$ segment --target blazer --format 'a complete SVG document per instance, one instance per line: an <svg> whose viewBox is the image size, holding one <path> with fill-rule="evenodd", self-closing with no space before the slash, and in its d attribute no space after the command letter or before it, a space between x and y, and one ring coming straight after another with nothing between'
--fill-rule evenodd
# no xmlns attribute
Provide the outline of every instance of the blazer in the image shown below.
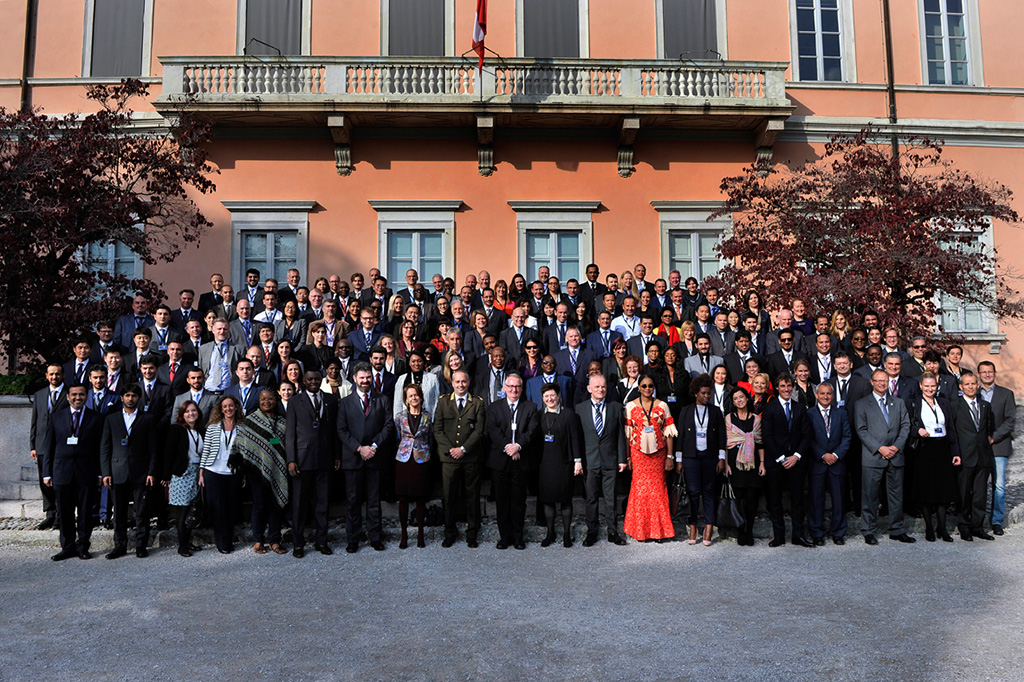
<svg viewBox="0 0 1024 682"><path fill-rule="evenodd" d="M992 398L990 402L993 419L993 430L992 437L994 441L992 445L994 457L1010 457L1012 453L1012 444L1015 421L1016 405L1013 392L1002 386L994 385Z"/></svg>
<svg viewBox="0 0 1024 682"><path fill-rule="evenodd" d="M183 341L183 334L169 325L166 329L166 334L165 339L162 343L158 329L155 324L149 326L152 336L149 347L149 352L157 352L155 351L165 352L167 344L173 341Z"/></svg>
<svg viewBox="0 0 1024 682"><path fill-rule="evenodd" d="M854 405L853 423L862 447L862 466L872 468L884 468L890 463L894 466L903 466L905 462L904 451L910 430L909 414L904 401L886 394L885 401L889 416L888 424L881 410L878 400L873 392L862 398ZM878 453L879 447L895 445L899 450L895 456L887 461Z"/></svg>
<svg viewBox="0 0 1024 682"><path fill-rule="evenodd" d="M781 349L777 349L766 357L766 369L774 385L777 376L784 372L791 373L794 363L799 359L806 359L807 356L803 353L795 350L791 352L791 360L787 364L784 353Z"/></svg>
<svg viewBox="0 0 1024 682"><path fill-rule="evenodd" d="M190 437L186 428L174 423L168 430L165 440L161 462L161 469L160 480L169 481L172 476L182 476L188 468L189 460ZM202 434L202 428L199 433Z"/></svg>
<svg viewBox="0 0 1024 682"><path fill-rule="evenodd" d="M439 382L437 376L424 370L421 386L423 394L423 410L434 416L439 398ZM396 419L406 408L403 400L404 388L410 375L407 373L397 378L393 388L394 393L393 402L393 415Z"/></svg>
<svg viewBox="0 0 1024 682"><path fill-rule="evenodd" d="M569 348L553 353L556 363L556 371L560 374L568 377L572 379L573 384L585 383L587 379L589 363L601 358L589 350L582 347L578 347L577 352L576 372L572 373L572 364Z"/></svg>
<svg viewBox="0 0 1024 682"><path fill-rule="evenodd" d="M223 395L228 395L236 397L242 405L243 416L247 416L259 408L259 393L264 387L259 385L254 381L249 387L244 400L243 401L242 388L239 383L233 384L224 391Z"/></svg>
<svg viewBox="0 0 1024 682"><path fill-rule="evenodd" d="M571 408L562 408L555 416L550 432L545 431L543 426L545 411L539 411L538 416L538 431L542 437L551 434L553 448L556 452L556 460L567 466L576 461L583 462L583 456L581 430L581 421L577 413Z"/></svg>
<svg viewBox="0 0 1024 682"><path fill-rule="evenodd" d="M62 366L65 382L70 386L82 385L89 386L89 368L91 363L90 359L84 360L80 374L77 370L78 359L73 359Z"/></svg>
<svg viewBox="0 0 1024 682"><path fill-rule="evenodd" d="M191 364L198 366L199 362L200 349L203 343L202 337L196 341L191 340L188 336L182 338L183 354L182 361Z"/></svg>
<svg viewBox="0 0 1024 682"><path fill-rule="evenodd" d="M118 344L112 341L104 351L99 342L93 344L89 359L89 364L104 364L104 359L106 351L115 350L123 355L126 352L124 348Z"/></svg>
<svg viewBox="0 0 1024 682"><path fill-rule="evenodd" d="M723 358L734 350L734 344L735 332L727 328L724 335L715 328L709 334L711 345L711 350L712 354Z"/></svg>
<svg viewBox="0 0 1024 682"><path fill-rule="evenodd" d="M744 368L745 362L741 360L739 352L735 350L723 357L723 362L727 369L729 383L736 385L741 381L746 380L746 373ZM766 362L762 356L750 352L748 359L755 359L760 363L762 370L766 370ZM774 376L772 383L774 384Z"/></svg>
<svg viewBox="0 0 1024 682"><path fill-rule="evenodd" d="M517 404L516 423L517 427L513 438L511 411L507 400L500 400L493 403L488 407L486 421L491 447L487 462L488 467L497 471L506 471L515 463L504 451L504 446L515 441L521 448L518 466L522 469L531 470L536 467L536 454L534 448L539 430L539 411L534 403L521 397Z"/></svg>
<svg viewBox="0 0 1024 682"><path fill-rule="evenodd" d="M305 390L300 390L290 399L286 410L285 451L287 463L296 463L300 471L331 471L340 460L335 429L337 428L338 403L331 394L321 392L320 397L322 402L320 419L314 413L312 401Z"/></svg>
<svg viewBox="0 0 1024 682"><path fill-rule="evenodd" d="M99 415L104 417L109 414L121 405L120 397L118 393L112 390L105 390L103 396L97 403L94 390L90 388L88 392L86 406L98 413Z"/></svg>
<svg viewBox="0 0 1024 682"><path fill-rule="evenodd" d="M765 334L765 342L764 355L769 356L782 349L779 343L779 336L783 329L774 329ZM793 332L794 339L793 352L801 352L804 335L802 331L791 326L788 330Z"/></svg>
<svg viewBox="0 0 1024 682"><path fill-rule="evenodd" d="M508 327L508 315L503 311L494 306L491 310L491 315L487 318L488 320L486 327L487 332L497 336ZM486 308L482 308L486 316L487 314Z"/></svg>
<svg viewBox="0 0 1024 682"><path fill-rule="evenodd" d="M702 453L697 448L697 433L696 414L697 404L687 404L681 412L680 420L676 425L677 431L681 434L678 438L679 443L675 448L677 452L681 452L683 458L708 459L706 458L718 459L720 452L726 451L726 435L724 414L709 403L707 407L706 437L708 448Z"/></svg>
<svg viewBox="0 0 1024 682"><path fill-rule="evenodd" d="M716 366L723 365L723 358L713 355L708 355L708 370L704 369L699 355L694 355L684 359L683 368L689 375L691 379L706 373L711 374Z"/></svg>
<svg viewBox="0 0 1024 682"><path fill-rule="evenodd" d="M196 366L194 363L189 363L182 360L178 364L173 381L170 377L170 363L162 365L157 368L157 377L158 381L170 387L172 395L176 395L188 389L187 376L189 370Z"/></svg>
<svg viewBox="0 0 1024 682"><path fill-rule="evenodd" d="M529 340L536 340L538 336L537 330L524 326L522 329L521 342L517 337L516 329L512 327L500 331L498 344L505 350L507 362L511 360L514 366L519 365L522 359L526 357L524 347Z"/></svg>
<svg viewBox="0 0 1024 682"><path fill-rule="evenodd" d="M816 385L822 382L821 374L822 370L819 361L819 357L816 349L814 352L807 355L806 358L810 366L810 374L809 381ZM830 353L828 362L829 378L836 373L834 366L834 353Z"/></svg>
<svg viewBox="0 0 1024 682"><path fill-rule="evenodd" d="M209 310L222 303L223 299L220 294L211 290L200 294L198 298L197 307L201 314L205 314Z"/></svg>
<svg viewBox="0 0 1024 682"><path fill-rule="evenodd" d="M169 419L170 413L173 403L173 398L170 387L157 380L153 384L149 400L145 394L145 386L144 382L140 382L140 387L142 391L138 405L138 411L150 414L160 423L166 423Z"/></svg>
<svg viewBox="0 0 1024 682"><path fill-rule="evenodd" d="M76 444L68 444L68 439L73 435L71 408L66 405L51 414L48 426L47 447L43 454L43 478L51 478L53 485L66 485L74 483L94 486L100 471L99 455L101 434L103 426L101 417L93 411L84 407L82 411Z"/></svg>
<svg viewBox="0 0 1024 682"><path fill-rule="evenodd" d="M604 330L598 329L587 335L584 341L584 346L600 359L611 357L611 346L615 340L623 338L622 333L611 329L607 330L608 336L608 349L605 351L604 340Z"/></svg>
<svg viewBox="0 0 1024 682"><path fill-rule="evenodd" d="M217 317L217 318L226 320L230 323L235 321L239 318L234 303L225 306L223 302L220 302L212 307ZM259 304L262 308L262 303ZM255 307L252 311L255 312Z"/></svg>
<svg viewBox="0 0 1024 682"><path fill-rule="evenodd" d="M800 464L803 464L812 453L813 434L807 408L791 396L790 405L791 417L787 424L783 402L777 397L770 399L762 414L762 439L765 449L765 467L782 466L775 461L781 456L787 457L799 452L801 456Z"/></svg>
<svg viewBox="0 0 1024 682"><path fill-rule="evenodd" d="M49 421L51 416L51 412L49 403L51 386L47 386L34 393L32 399L33 407L31 416L29 437L30 443L30 450L35 450L40 464L48 446ZM60 385L57 398L52 407L52 411L57 412L67 406L68 383Z"/></svg>
<svg viewBox="0 0 1024 682"><path fill-rule="evenodd" d="M851 446L852 434L849 417L844 409L838 408L834 400L830 408L830 430L826 434L826 425L819 406L815 405L807 410L812 429L812 437L810 453L810 468L812 473L820 473L830 468L838 474L845 472L845 457ZM830 467L822 459L825 453L832 453L838 457L838 461Z"/></svg>
<svg viewBox="0 0 1024 682"><path fill-rule="evenodd" d="M919 436L919 429L923 428L923 421L922 414L925 406L922 394L917 393L912 401L907 402L908 413L910 420L910 434L908 438L908 443L913 443L918 447L923 440L927 440ZM942 396L936 396L936 401L944 416L946 436L950 445L950 457L960 456L957 430L954 427L952 415L952 404L950 400Z"/></svg>
<svg viewBox="0 0 1024 682"><path fill-rule="evenodd" d="M617 470L618 465L626 463L628 452L625 437L625 417L623 405L619 402L610 401L606 396L603 415L604 427L600 435L596 431L593 415L593 402L589 399L576 405L574 409L581 425L583 437L583 449L585 465L588 470Z"/></svg>
<svg viewBox="0 0 1024 682"><path fill-rule="evenodd" d="M370 394L369 413L365 413L358 390L340 401L337 416L337 435L341 441L342 467L346 470L357 470L363 468L380 469L388 459L382 453L387 452L395 433L395 423L387 399L379 393ZM359 446L377 444L377 450L374 456L364 461L357 451Z"/></svg>
<svg viewBox="0 0 1024 682"><path fill-rule="evenodd" d="M204 428L208 421L217 400L217 395L207 390L203 389L199 397L198 405L200 413L199 428ZM175 398L169 417L169 423L174 424L177 419L178 412L182 404L192 399L191 389L190 388L178 394Z"/></svg>
<svg viewBox="0 0 1024 682"><path fill-rule="evenodd" d="M857 401L871 393L872 389L870 381L862 376L852 373L847 379L845 400L840 394L840 379L834 372L832 376L827 382L834 388L834 401L838 406L843 408L851 419L851 427L853 431L853 437L857 438L856 429L852 424L853 408Z"/></svg>
<svg viewBox="0 0 1024 682"><path fill-rule="evenodd" d="M408 411L404 410L395 418L396 431L398 442L397 450L395 459L400 462L407 462L411 459L420 464L430 461L431 447L431 437L432 427L429 413L422 413L416 433L412 433Z"/></svg>
<svg viewBox="0 0 1024 682"><path fill-rule="evenodd" d="M102 476L111 478L114 485L130 482L135 485L140 486L145 484L147 476L157 476L158 458L157 430L154 417L138 410L130 433L126 430L122 409L107 415L104 419L100 450L100 467Z"/></svg>
<svg viewBox="0 0 1024 682"><path fill-rule="evenodd" d="M171 311L170 327L179 332L180 335L184 336L187 322L193 320L199 320L205 330L205 321L202 313L195 309L189 310L189 318L186 322L184 315L183 309L179 308Z"/></svg>
<svg viewBox="0 0 1024 682"><path fill-rule="evenodd" d="M962 396L951 403L952 419L947 415L947 426L951 432L955 430L962 467L994 468L993 450L989 438L993 432L993 419L991 407L979 394L976 398L979 409L979 426L975 428L967 398Z"/></svg>
<svg viewBox="0 0 1024 682"><path fill-rule="evenodd" d="M369 361L370 352L379 342L381 334L375 328L371 333L371 340L369 346L367 346L364 330L361 327L349 333L347 337L353 347L353 358L357 361Z"/></svg>
<svg viewBox="0 0 1024 682"><path fill-rule="evenodd" d="M306 319L299 318L294 321L289 335L286 329L284 318L275 323L275 342L279 342L283 339L287 338L292 342L293 352L298 351L305 345L305 341L307 334L308 323Z"/></svg>
<svg viewBox="0 0 1024 682"><path fill-rule="evenodd" d="M148 314L142 316L142 323L137 325L135 315L129 314L121 317L116 320L115 324L113 341L123 348L130 349L135 347L132 340L137 327L149 327L155 323L154 317Z"/></svg>
<svg viewBox="0 0 1024 682"><path fill-rule="evenodd" d="M263 323L255 321L252 316L248 319L249 327L249 331L247 334L242 319L236 319L230 322L230 343L240 349L243 355L248 348L253 344L254 340L258 341L258 335L256 332L257 325L262 325Z"/></svg>
<svg viewBox="0 0 1024 682"><path fill-rule="evenodd" d="M210 378L213 352L216 345L216 341L211 341L202 345L199 352L199 365L208 379ZM232 383L234 380L234 367L238 360L244 357L244 351L233 345L230 340L227 343L227 357L229 365L229 372Z"/></svg>
<svg viewBox="0 0 1024 682"><path fill-rule="evenodd" d="M627 354L635 355L643 360L646 355L646 346L640 333L627 340ZM667 341L665 338L652 333L651 337L648 339L648 343L653 342L658 345L663 353L667 347Z"/></svg>
<svg viewBox="0 0 1024 682"><path fill-rule="evenodd" d="M486 447L486 409L482 398L467 394L463 409L459 411L457 399L453 392L439 398L434 416L433 431L439 457L442 463L457 463L461 462L476 463L481 461ZM450 456L450 449L461 446L464 450L464 456L457 460Z"/></svg>
<svg viewBox="0 0 1024 682"><path fill-rule="evenodd" d="M546 383L542 374L527 380L523 397L536 406L543 403L541 389ZM562 374L555 374L555 382L559 387L560 394L563 406L573 397L572 388L572 381L569 377Z"/></svg>

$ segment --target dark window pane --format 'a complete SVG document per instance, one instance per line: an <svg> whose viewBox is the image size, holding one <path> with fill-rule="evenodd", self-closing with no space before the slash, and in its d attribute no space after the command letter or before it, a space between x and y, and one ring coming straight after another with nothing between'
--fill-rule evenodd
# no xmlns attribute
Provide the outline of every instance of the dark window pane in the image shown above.
<svg viewBox="0 0 1024 682"><path fill-rule="evenodd" d="M829 81L842 81L842 67L840 59L827 58L823 60L824 80Z"/></svg>
<svg viewBox="0 0 1024 682"><path fill-rule="evenodd" d="M823 56L828 57L840 57L840 42L838 34L827 34L822 36L822 48Z"/></svg>
<svg viewBox="0 0 1024 682"><path fill-rule="evenodd" d="M929 62L929 84L945 84L945 73L944 64L941 62Z"/></svg>
<svg viewBox="0 0 1024 682"><path fill-rule="evenodd" d="M836 9L838 4L838 0L821 0L820 6L824 9Z"/></svg>
<svg viewBox="0 0 1024 682"><path fill-rule="evenodd" d="M814 32L816 29L814 10L797 10L797 28L799 32Z"/></svg>
<svg viewBox="0 0 1024 682"><path fill-rule="evenodd" d="M716 0L663 0L664 51L666 58L676 58L682 55L684 59L713 59L718 57L716 7Z"/></svg>
<svg viewBox="0 0 1024 682"><path fill-rule="evenodd" d="M816 38L814 34L799 34L798 39L798 48L799 56L813 56L817 54L816 42Z"/></svg>
<svg viewBox="0 0 1024 682"><path fill-rule="evenodd" d="M444 0L389 0L389 54L403 56L443 56L445 49L444 20Z"/></svg>
<svg viewBox="0 0 1024 682"><path fill-rule="evenodd" d="M579 7L578 0L523 0L524 48L524 56L546 58L579 58Z"/></svg>
<svg viewBox="0 0 1024 682"><path fill-rule="evenodd" d="M817 66L815 58L799 58L800 72L800 81L815 81L818 79L817 72Z"/></svg>
<svg viewBox="0 0 1024 682"><path fill-rule="evenodd" d="M925 40L926 52L926 56L928 60L939 60L943 59L943 43L941 38L928 38Z"/></svg>
<svg viewBox="0 0 1024 682"><path fill-rule="evenodd" d="M924 0L924 8L926 12L940 12L940 4L939 0Z"/></svg>
<svg viewBox="0 0 1024 682"><path fill-rule="evenodd" d="M91 66L91 76L106 77L140 76L142 72L143 10L145 3L141 0L95 0L94 7Z"/></svg>
<svg viewBox="0 0 1024 682"><path fill-rule="evenodd" d="M929 15L931 14L925 16L925 35L931 37L943 35L941 17L938 15Z"/></svg>
<svg viewBox="0 0 1024 682"><path fill-rule="evenodd" d="M828 33L839 33L839 16L838 11L823 11L821 15L822 31Z"/></svg>
<svg viewBox="0 0 1024 682"><path fill-rule="evenodd" d="M963 6L961 0L947 0L947 12L950 14L963 14Z"/></svg>
<svg viewBox="0 0 1024 682"><path fill-rule="evenodd" d="M282 55L301 55L302 0L247 0L246 17L246 45L245 54L250 55L276 56L279 50ZM260 43L252 42L253 38L274 47L268 47Z"/></svg>

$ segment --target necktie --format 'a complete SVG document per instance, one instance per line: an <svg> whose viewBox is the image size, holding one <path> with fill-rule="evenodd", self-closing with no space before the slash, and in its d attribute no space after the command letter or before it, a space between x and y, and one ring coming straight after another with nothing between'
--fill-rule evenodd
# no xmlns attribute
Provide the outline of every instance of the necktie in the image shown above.
<svg viewBox="0 0 1024 682"><path fill-rule="evenodd" d="M897 379L891 379L890 382L890 391L893 396L897 396Z"/></svg>
<svg viewBox="0 0 1024 682"><path fill-rule="evenodd" d="M840 399L845 403L846 400L848 380L841 380L839 383L839 389Z"/></svg>
<svg viewBox="0 0 1024 682"><path fill-rule="evenodd" d="M48 409L48 413L52 413L58 399L58 391L52 390L50 394Z"/></svg>
<svg viewBox="0 0 1024 682"><path fill-rule="evenodd" d="M170 365L169 372L169 377L171 382L173 382L175 376L177 365L176 361Z"/></svg>
<svg viewBox="0 0 1024 682"><path fill-rule="evenodd" d="M167 332L167 329L157 329L160 340L161 345L166 346Z"/></svg>
<svg viewBox="0 0 1024 682"><path fill-rule="evenodd" d="M826 432L826 436L830 438L830 411L827 407L824 412L824 417Z"/></svg>
<svg viewBox="0 0 1024 682"><path fill-rule="evenodd" d="M465 399L463 398L459 398L457 402L458 406L458 410L461 412L464 408Z"/></svg>
<svg viewBox="0 0 1024 682"><path fill-rule="evenodd" d="M791 423L791 414L790 405L789 401L783 402L785 415L787 423Z"/></svg>
<svg viewBox="0 0 1024 682"><path fill-rule="evenodd" d="M975 428L978 429L980 425L980 417L977 402L973 400L970 403L971 413Z"/></svg>
<svg viewBox="0 0 1024 682"><path fill-rule="evenodd" d="M367 331L368 332L364 332L366 346L367 350L371 350L371 333Z"/></svg>
<svg viewBox="0 0 1024 682"><path fill-rule="evenodd" d="M368 416L370 409L370 403L369 394L363 394L363 403L364 415Z"/></svg>
<svg viewBox="0 0 1024 682"><path fill-rule="evenodd" d="M595 415L594 419L595 425L595 430L600 438L603 433L603 429L604 425L603 420L603 402L595 404Z"/></svg>
<svg viewBox="0 0 1024 682"><path fill-rule="evenodd" d="M884 396L878 398L879 405L887 425L889 424L889 416L888 411L886 405Z"/></svg>
<svg viewBox="0 0 1024 682"><path fill-rule="evenodd" d="M147 403L150 401L151 397L152 385L151 383L147 383L145 386L145 396Z"/></svg>
<svg viewBox="0 0 1024 682"><path fill-rule="evenodd" d="M247 401L247 397L249 393L250 387L241 387L241 394L243 409Z"/></svg>
<svg viewBox="0 0 1024 682"><path fill-rule="evenodd" d="M559 346L564 348L565 342L564 343L565 336L565 327L564 323L559 325Z"/></svg>
<svg viewBox="0 0 1024 682"><path fill-rule="evenodd" d="M76 373L76 377L80 383L83 379L83 375L84 371L85 363L80 361L77 365Z"/></svg>
<svg viewBox="0 0 1024 682"><path fill-rule="evenodd" d="M320 400L319 395L315 393L313 397L314 414L317 420L319 420L321 413L321 404Z"/></svg>
<svg viewBox="0 0 1024 682"><path fill-rule="evenodd" d="M72 432L74 436L77 436L79 429L81 414L80 410L72 413Z"/></svg>
<svg viewBox="0 0 1024 682"><path fill-rule="evenodd" d="M574 376L577 370L577 351L573 349L570 353L570 361L571 371Z"/></svg>
<svg viewBox="0 0 1024 682"><path fill-rule="evenodd" d="M270 346L269 345L265 346L264 345L265 362L265 366L269 367L270 365Z"/></svg>
<svg viewBox="0 0 1024 682"><path fill-rule="evenodd" d="M108 389L112 390L116 382L118 374L111 374L108 378Z"/></svg>
<svg viewBox="0 0 1024 682"><path fill-rule="evenodd" d="M604 351L606 358L610 354L609 337L609 333L606 329L602 332Z"/></svg>
<svg viewBox="0 0 1024 682"><path fill-rule="evenodd" d="M242 323L243 328L246 338L247 342L251 341L251 323L247 320L243 320Z"/></svg>
<svg viewBox="0 0 1024 682"><path fill-rule="evenodd" d="M375 378L374 384L376 392L381 392L382 388L382 382L381 373L377 371Z"/></svg>
<svg viewBox="0 0 1024 682"><path fill-rule="evenodd" d="M143 325L144 318L140 316L136 316L135 319L136 328L137 328Z"/></svg>
<svg viewBox="0 0 1024 682"><path fill-rule="evenodd" d="M701 354L700 356L703 369L706 374L709 370L708 361L708 355Z"/></svg>

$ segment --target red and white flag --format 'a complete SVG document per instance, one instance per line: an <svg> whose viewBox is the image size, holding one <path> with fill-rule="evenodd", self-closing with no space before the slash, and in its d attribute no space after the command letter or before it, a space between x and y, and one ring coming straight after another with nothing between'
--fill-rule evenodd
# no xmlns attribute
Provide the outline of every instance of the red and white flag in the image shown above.
<svg viewBox="0 0 1024 682"><path fill-rule="evenodd" d="M473 40L472 49L477 53L479 58L478 69L482 72L485 50L484 43L486 32L486 12L487 0L477 0L476 17L473 33Z"/></svg>

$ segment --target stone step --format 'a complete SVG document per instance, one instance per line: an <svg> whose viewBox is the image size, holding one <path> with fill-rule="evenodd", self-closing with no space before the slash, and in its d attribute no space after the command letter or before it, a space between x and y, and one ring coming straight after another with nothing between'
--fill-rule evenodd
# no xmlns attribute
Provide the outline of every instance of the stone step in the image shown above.
<svg viewBox="0 0 1024 682"><path fill-rule="evenodd" d="M34 465L21 465L21 475L20 477L22 481L34 481L38 482L39 478L38 473L38 466Z"/></svg>
<svg viewBox="0 0 1024 682"><path fill-rule="evenodd" d="M44 515L42 509L42 500L36 500L27 501L23 500L0 500L0 518L31 519L42 519Z"/></svg>
<svg viewBox="0 0 1024 682"><path fill-rule="evenodd" d="M0 500L37 500L42 499L42 494L38 482L14 481L0 481Z"/></svg>

